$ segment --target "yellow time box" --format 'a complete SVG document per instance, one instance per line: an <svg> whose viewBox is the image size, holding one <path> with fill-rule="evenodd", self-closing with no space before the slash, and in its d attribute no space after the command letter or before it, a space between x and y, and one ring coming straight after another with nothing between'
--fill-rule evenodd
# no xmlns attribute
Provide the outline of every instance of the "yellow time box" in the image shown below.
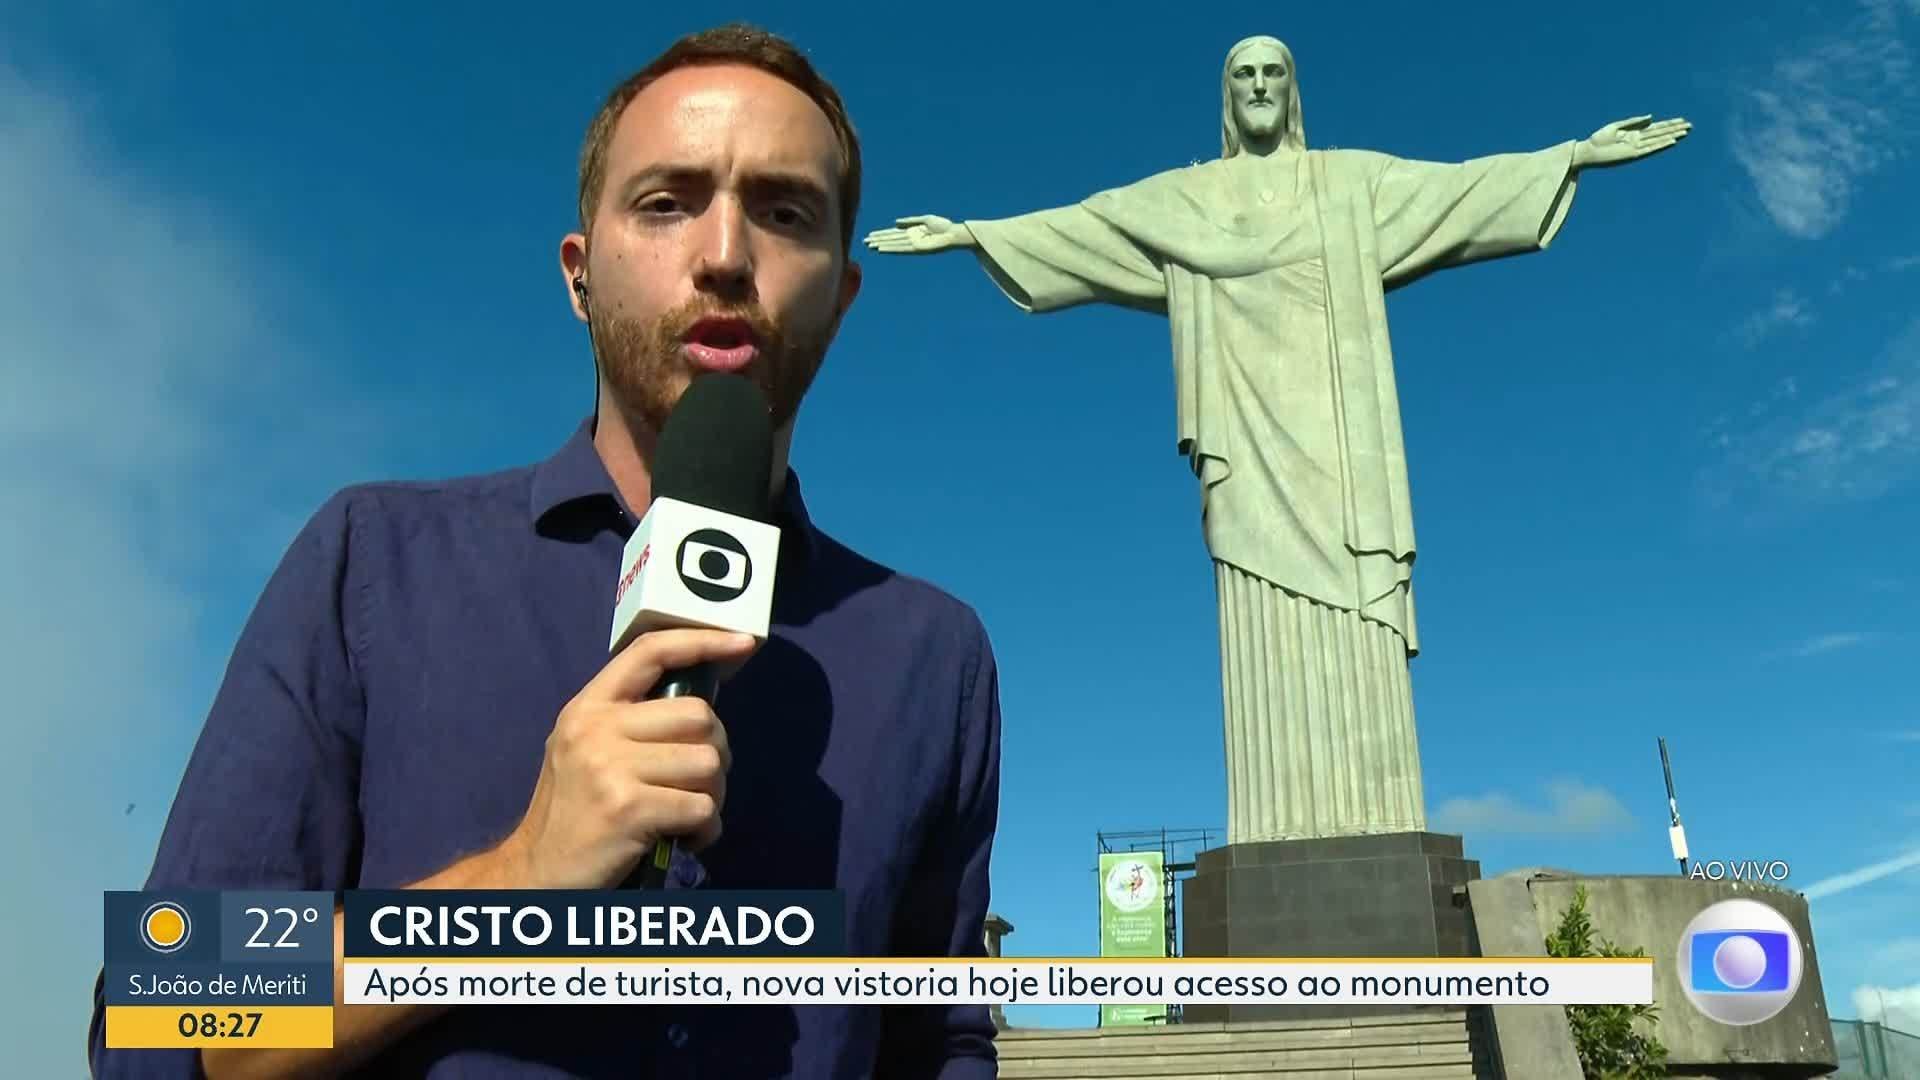
<svg viewBox="0 0 1920 1080"><path fill-rule="evenodd" d="M105 1010L105 1045L112 1049L150 1049L222 1046L270 1048L331 1048L334 1044L334 1010L330 1005L266 1006L108 1005Z"/></svg>

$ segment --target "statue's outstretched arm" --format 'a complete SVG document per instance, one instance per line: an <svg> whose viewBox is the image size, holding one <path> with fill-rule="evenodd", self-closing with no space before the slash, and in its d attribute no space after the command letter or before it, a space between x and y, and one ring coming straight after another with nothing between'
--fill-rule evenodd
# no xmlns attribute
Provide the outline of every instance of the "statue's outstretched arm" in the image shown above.
<svg viewBox="0 0 1920 1080"><path fill-rule="evenodd" d="M966 224L935 215L913 215L897 219L894 227L876 230L866 235L865 244L874 251L892 254L929 254L949 250L978 248L978 241Z"/></svg>
<svg viewBox="0 0 1920 1080"><path fill-rule="evenodd" d="M1587 139L1576 144L1573 155L1573 169L1581 169L1619 165L1643 158L1673 146L1690 132L1691 123L1683 118L1674 118L1653 122L1650 114L1611 122L1603 126Z"/></svg>
<svg viewBox="0 0 1920 1080"><path fill-rule="evenodd" d="M1088 303L1109 303L1163 314L1167 290L1161 264L1128 234L1079 203L998 219L980 219L958 222L934 215L899 217L894 227L872 231L865 240L870 249L887 254L927 254L950 250L971 250L982 268L1010 301L1028 313L1055 311Z"/></svg>
<svg viewBox="0 0 1920 1080"><path fill-rule="evenodd" d="M1569 212L1582 170L1626 164L1669 149L1688 134L1692 125L1681 117L1654 122L1646 115L1607 123L1586 139L1564 142L1538 151L1494 154L1457 162L1428 162L1374 154L1370 182L1375 244L1386 288L1401 288L1435 271L1545 249L1559 232Z"/></svg>

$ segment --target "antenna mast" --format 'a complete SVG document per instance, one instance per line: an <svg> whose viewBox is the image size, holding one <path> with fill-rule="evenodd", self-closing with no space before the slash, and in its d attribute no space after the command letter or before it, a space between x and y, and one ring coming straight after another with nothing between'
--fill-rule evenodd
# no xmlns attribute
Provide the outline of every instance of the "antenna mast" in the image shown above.
<svg viewBox="0 0 1920 1080"><path fill-rule="evenodd" d="M1670 814L1670 826L1669 831L1671 847L1683 876L1687 871L1688 853L1684 831L1677 805L1668 750L1664 737L1659 737L1658 742L1665 782Z"/></svg>

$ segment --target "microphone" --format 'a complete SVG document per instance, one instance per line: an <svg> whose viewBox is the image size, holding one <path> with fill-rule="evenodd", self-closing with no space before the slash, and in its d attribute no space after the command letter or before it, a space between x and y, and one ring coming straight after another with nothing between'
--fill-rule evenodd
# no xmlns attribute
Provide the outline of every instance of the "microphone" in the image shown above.
<svg viewBox="0 0 1920 1080"><path fill-rule="evenodd" d="M756 384L737 374L711 373L696 377L671 411L660 433L652 466L652 503L625 546L616 593L609 650L614 655L642 633L669 627L701 627L748 634L763 642L768 634L780 533L769 521L772 448L770 405ZM647 700L694 695L712 704L725 674L709 662L665 673ZM664 884L673 849L672 839L663 837L639 870L639 888L657 888Z"/></svg>

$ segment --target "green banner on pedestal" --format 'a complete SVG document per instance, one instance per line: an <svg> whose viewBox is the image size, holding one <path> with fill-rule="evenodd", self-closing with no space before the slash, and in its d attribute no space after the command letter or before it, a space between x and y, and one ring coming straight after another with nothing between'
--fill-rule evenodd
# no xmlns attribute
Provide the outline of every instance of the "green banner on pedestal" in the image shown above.
<svg viewBox="0 0 1920 1080"><path fill-rule="evenodd" d="M1100 908L1100 955L1104 957L1166 957L1164 856L1158 851L1119 853L1103 853L1099 858ZM1162 1020L1166 1009L1164 1004L1133 1003L1101 1006L1100 1026L1145 1024Z"/></svg>

